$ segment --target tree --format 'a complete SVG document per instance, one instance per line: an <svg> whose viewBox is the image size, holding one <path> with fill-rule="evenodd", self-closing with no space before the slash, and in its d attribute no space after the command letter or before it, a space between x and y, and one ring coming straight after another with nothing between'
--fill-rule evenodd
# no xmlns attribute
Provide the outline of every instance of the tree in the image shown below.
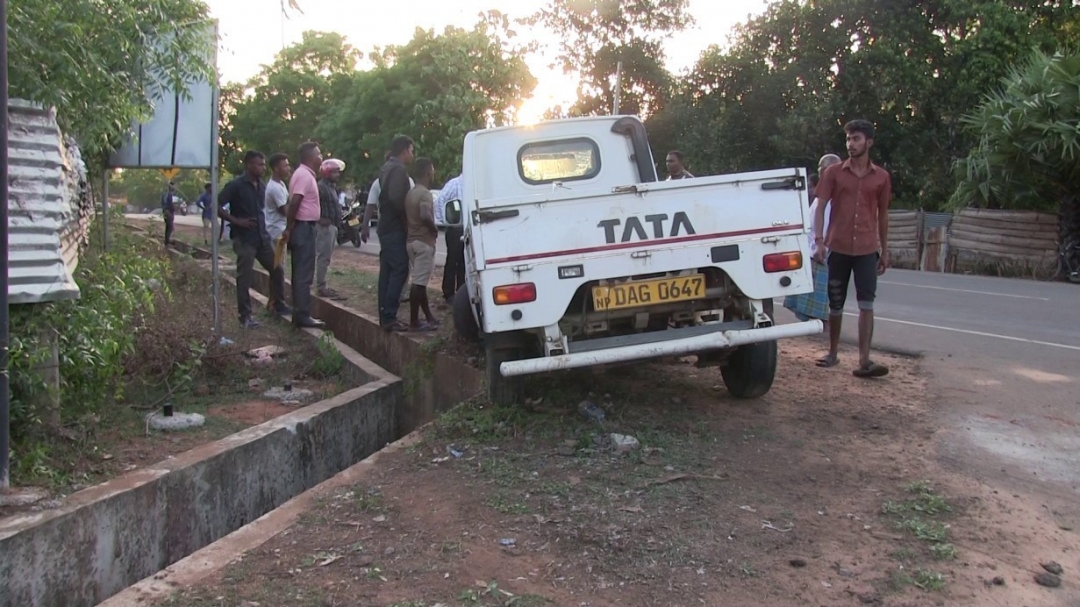
<svg viewBox="0 0 1080 607"><path fill-rule="evenodd" d="M972 206L1060 211L1074 230L1080 227L1077 207L1080 194L1080 53L1074 52L1050 54L1038 52L1016 68L1003 80L1001 89L989 94L979 108L965 117L965 122L978 137L978 146L966 157L957 162L956 169L960 182L949 204L953 208Z"/></svg>
<svg viewBox="0 0 1080 607"><path fill-rule="evenodd" d="M256 149L268 155L277 152L293 153L303 141L315 138L321 124L353 74L362 55L339 34L307 31L300 42L282 50L271 65L265 66L258 75L248 82L238 97L236 87L223 89L223 107L227 128L223 130L223 145L227 146L229 161L225 168L233 172L241 171L238 159L243 150Z"/></svg>
<svg viewBox="0 0 1080 607"><path fill-rule="evenodd" d="M986 90L1032 47L1053 49L1063 35L1063 27L1077 23L1072 1L927 0L919 2L879 2L875 0L782 0L737 29L726 52L714 47L705 52L670 107L681 118L660 120L682 128L672 135L705 173L796 165L812 167L821 153L843 151L842 123L854 118L866 118L878 125L874 156L891 170L898 200L932 209L942 206L953 189L952 163L975 144L961 120Z"/></svg>
<svg viewBox="0 0 1080 607"><path fill-rule="evenodd" d="M449 176L460 170L464 135L473 130L512 123L522 102L535 86L535 80L522 59L523 49L512 44L513 33L502 16L495 12L486 14L472 31L448 26L439 36L431 30L417 29L413 39L406 45L389 47L373 54L374 69L355 73L318 131L326 147L347 162L351 178L364 182L373 178L393 137L399 134L411 135L416 143L417 154L432 157L441 176Z"/></svg>
<svg viewBox="0 0 1080 607"><path fill-rule="evenodd" d="M8 7L9 56L16 59L8 65L10 95L57 107L58 119L64 131L75 136L91 161L100 160L120 143L133 121L150 117L151 99L164 87L185 91L190 84L211 76L210 53L201 29L184 26L207 19L208 7L201 0L112 0L106 4L98 0L13 0Z"/></svg>
<svg viewBox="0 0 1080 607"><path fill-rule="evenodd" d="M687 7L687 0L552 0L527 21L532 24L544 24L561 38L559 59L565 73L579 75L577 103L570 110L571 115L593 115L610 113L614 100L613 82L618 64L623 63L619 113L647 116L657 112L669 98L673 79L664 67L663 42L692 23Z"/></svg>

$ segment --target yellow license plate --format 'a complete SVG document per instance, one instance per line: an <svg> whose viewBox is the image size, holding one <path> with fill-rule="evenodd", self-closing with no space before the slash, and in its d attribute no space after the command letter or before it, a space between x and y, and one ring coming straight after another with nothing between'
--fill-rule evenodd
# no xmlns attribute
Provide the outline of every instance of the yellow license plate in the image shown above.
<svg viewBox="0 0 1080 607"><path fill-rule="evenodd" d="M360 219L358 218L353 218L348 220L348 225L352 226L356 226L360 224Z"/></svg>
<svg viewBox="0 0 1080 607"><path fill-rule="evenodd" d="M594 308L599 311L605 311L646 306L705 298L705 277L701 274L623 283L615 285L593 287Z"/></svg>

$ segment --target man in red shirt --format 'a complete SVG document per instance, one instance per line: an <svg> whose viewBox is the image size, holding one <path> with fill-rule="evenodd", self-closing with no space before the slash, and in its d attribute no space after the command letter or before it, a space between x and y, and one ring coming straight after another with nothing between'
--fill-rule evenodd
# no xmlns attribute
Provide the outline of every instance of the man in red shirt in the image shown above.
<svg viewBox="0 0 1080 607"><path fill-rule="evenodd" d="M881 377L889 373L886 366L871 361L870 354L874 322L873 310L878 276L884 273L888 265L887 237L889 220L888 209L891 197L891 179L888 172L870 161L869 153L874 141L874 126L866 120L854 120L845 125L848 159L825 170L815 192L818 201L831 201L829 226L826 234L821 234L821 227L824 223L825 204L817 205L813 237L818 250L815 255L819 263L823 262L828 248L828 278L830 350L828 354L817 362L818 366L831 367L837 365L841 326L850 278L854 275L859 314L859 366L853 373L858 377Z"/></svg>

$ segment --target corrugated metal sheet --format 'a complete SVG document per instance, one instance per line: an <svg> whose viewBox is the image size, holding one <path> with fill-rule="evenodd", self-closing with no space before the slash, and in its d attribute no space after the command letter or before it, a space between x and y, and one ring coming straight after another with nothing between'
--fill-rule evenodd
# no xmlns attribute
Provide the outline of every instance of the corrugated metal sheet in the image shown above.
<svg viewBox="0 0 1080 607"><path fill-rule="evenodd" d="M75 142L64 138L57 124L54 112L25 101L9 100L9 302L14 303L36 303L78 298L79 290L73 278L80 254L87 242L89 224L94 210L85 166Z"/></svg>
<svg viewBox="0 0 1080 607"><path fill-rule="evenodd" d="M953 217L953 213L941 213L929 212L924 214L924 229L928 231L935 228L948 227Z"/></svg>

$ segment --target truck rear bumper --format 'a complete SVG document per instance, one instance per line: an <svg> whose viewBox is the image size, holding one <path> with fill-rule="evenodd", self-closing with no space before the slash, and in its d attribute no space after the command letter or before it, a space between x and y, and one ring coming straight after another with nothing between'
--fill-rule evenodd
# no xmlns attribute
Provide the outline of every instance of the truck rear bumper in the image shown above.
<svg viewBox="0 0 1080 607"><path fill-rule="evenodd" d="M508 377L669 356L677 356L762 342L821 333L824 325L818 319L805 322L751 329L729 330L647 344L626 346L540 358L504 362L499 366L502 376Z"/></svg>

